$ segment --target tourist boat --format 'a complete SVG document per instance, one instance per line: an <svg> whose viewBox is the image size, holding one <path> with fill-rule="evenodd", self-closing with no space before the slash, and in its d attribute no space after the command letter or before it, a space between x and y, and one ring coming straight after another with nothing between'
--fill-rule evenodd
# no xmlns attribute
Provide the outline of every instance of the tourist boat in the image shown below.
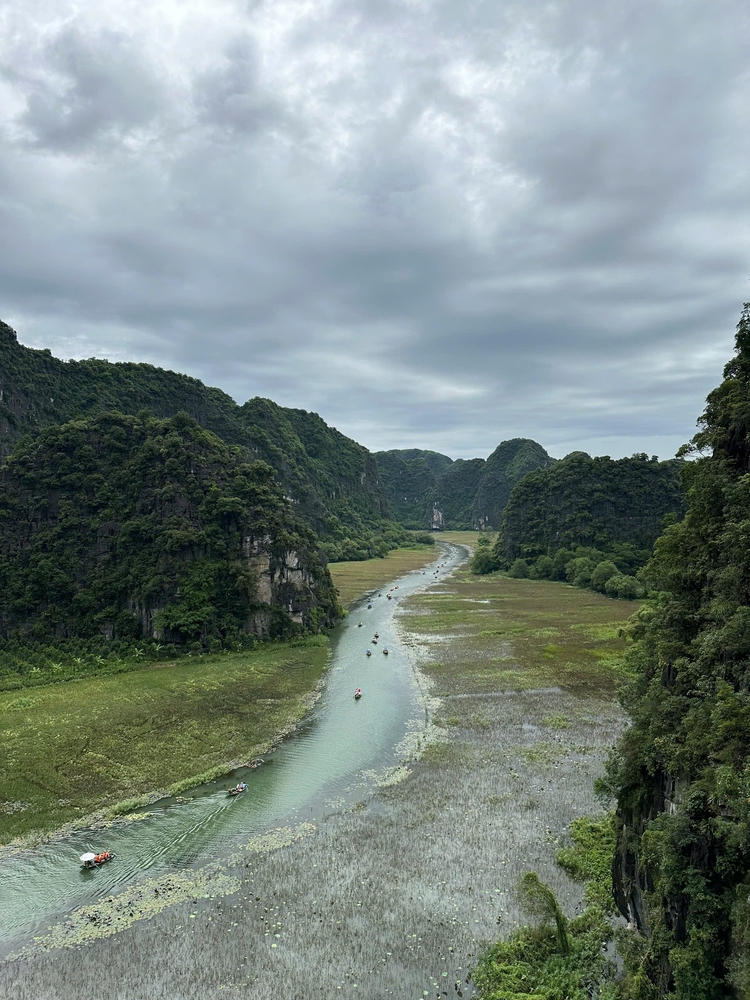
<svg viewBox="0 0 750 1000"><path fill-rule="evenodd" d="M355 700L359 700L362 696L362 692L360 688L355 689L354 698Z"/></svg>
<svg viewBox="0 0 750 1000"><path fill-rule="evenodd" d="M90 869L96 868L105 863L112 860L115 856L113 852L105 851L98 854L91 852L84 853L80 858L83 868Z"/></svg>

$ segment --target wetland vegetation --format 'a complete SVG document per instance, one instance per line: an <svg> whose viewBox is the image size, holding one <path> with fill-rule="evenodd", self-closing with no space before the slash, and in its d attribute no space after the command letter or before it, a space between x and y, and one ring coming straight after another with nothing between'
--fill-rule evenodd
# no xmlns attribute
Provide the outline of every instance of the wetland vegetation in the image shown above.
<svg viewBox="0 0 750 1000"><path fill-rule="evenodd" d="M180 790L226 772L264 750L303 716L326 667L329 645L326 636L312 636L285 643L268 644L249 652L185 656L177 660L142 664L126 672L0 694L0 743L4 749L0 774L0 844L25 835L35 836L102 810L106 816L133 809L151 793Z"/></svg>
<svg viewBox="0 0 750 1000"><path fill-rule="evenodd" d="M265 998L408 997L472 996L471 972L497 933L511 934L528 921L514 890L519 877L532 868L553 888L568 918L583 910L582 890L555 861L572 821L599 808L592 789L613 735L623 723L612 693L624 641L617 632L634 606L560 584L495 577L480 579L463 570L402 604L398 624L417 661L431 725L418 736L406 765L357 808L346 809L333 802L317 828L292 829L252 843L222 870L226 885L196 873L194 890L188 881L156 915L147 889L120 917L115 896L93 923L84 914L50 933L49 947L0 966L0 987L22 1000L94 995L95 990L119 990L122 997L202 998L218 996ZM86 947L74 947L86 925ZM102 922L100 938L89 928Z"/></svg>
<svg viewBox="0 0 750 1000"><path fill-rule="evenodd" d="M421 569L435 559L437 553L432 536L427 536L428 545L423 539L415 543L412 549L401 548L389 551L384 557L369 560L329 563L328 567L341 604L345 606L349 605L367 593L382 587L407 572Z"/></svg>

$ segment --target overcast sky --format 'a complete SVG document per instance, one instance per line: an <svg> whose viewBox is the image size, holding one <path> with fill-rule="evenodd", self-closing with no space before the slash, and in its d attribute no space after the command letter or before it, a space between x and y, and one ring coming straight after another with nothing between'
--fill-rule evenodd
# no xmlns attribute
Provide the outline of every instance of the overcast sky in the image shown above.
<svg viewBox="0 0 750 1000"><path fill-rule="evenodd" d="M255 394L313 411L371 449L426 446L456 457L485 456L504 438L532 436L558 457L576 448L617 457L641 450L667 458L692 434L706 394L721 378L750 274L750 8L745 0L186 0L4 0L0 14L0 314L30 347L49 347L56 356L141 360L190 373L244 401Z"/></svg>

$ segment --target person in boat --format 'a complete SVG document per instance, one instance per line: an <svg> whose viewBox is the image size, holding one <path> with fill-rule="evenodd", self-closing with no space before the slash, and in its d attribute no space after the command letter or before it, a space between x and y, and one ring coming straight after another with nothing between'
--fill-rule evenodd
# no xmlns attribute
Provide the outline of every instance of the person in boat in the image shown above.
<svg viewBox="0 0 750 1000"><path fill-rule="evenodd" d="M360 621L358 624L359 629L360 628L363 627L363 623Z"/></svg>
<svg viewBox="0 0 750 1000"><path fill-rule="evenodd" d="M371 656L371 651L372 650L368 649L366 650L366 654L368 657Z"/></svg>
<svg viewBox="0 0 750 1000"><path fill-rule="evenodd" d="M362 697L362 692L360 688L356 688L354 695L355 700L357 700Z"/></svg>

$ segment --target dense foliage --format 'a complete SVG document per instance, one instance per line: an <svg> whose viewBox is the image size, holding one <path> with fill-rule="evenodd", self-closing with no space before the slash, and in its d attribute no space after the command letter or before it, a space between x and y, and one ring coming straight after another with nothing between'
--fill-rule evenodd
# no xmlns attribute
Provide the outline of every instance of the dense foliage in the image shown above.
<svg viewBox="0 0 750 1000"><path fill-rule="evenodd" d="M387 499L389 510L400 525L408 529L425 529L429 526L437 479L435 468L441 468L439 464L429 461L430 452L421 453L413 449L406 451L387 451L375 453L379 478ZM445 456L436 456L445 459L449 466L452 461Z"/></svg>
<svg viewBox="0 0 750 1000"><path fill-rule="evenodd" d="M548 466L554 461L538 443L527 439L515 439L501 443L487 460L479 458L452 462L448 457L434 452L415 449L378 452L375 457L391 511L399 523L409 528L425 527L430 524L433 508L439 509L443 516L443 527L454 530L485 529L499 526L504 508L515 484L530 471Z"/></svg>
<svg viewBox="0 0 750 1000"><path fill-rule="evenodd" d="M661 529L665 515L681 515L685 508L680 479L681 462L676 460L661 462L644 454L638 454L629 459L613 460L608 457L593 458L581 452L575 452L550 467L531 472L515 486L504 511L502 527L495 553L499 560L534 559L540 555L552 556L560 549L592 548L605 553L612 553L618 544L626 543L637 549L650 550Z"/></svg>
<svg viewBox="0 0 750 1000"><path fill-rule="evenodd" d="M565 917L551 889L540 881L535 872L526 872L519 884L519 896L528 914L541 920L538 926L526 926L516 931L506 940L497 941L485 953L471 975L483 1000L524 1000L530 996L547 1000L614 1000L618 995L615 983L615 968L602 949L612 937L612 929L601 909L592 905L580 916L569 922Z"/></svg>
<svg viewBox="0 0 750 1000"><path fill-rule="evenodd" d="M474 518L476 526L498 530L503 520L504 512L514 487L518 483L528 474L537 470L541 471L553 467L556 463L538 443L529 439L518 438L502 442L487 459L474 501Z"/></svg>
<svg viewBox="0 0 750 1000"><path fill-rule="evenodd" d="M337 611L335 593L312 530L294 514L269 465L261 461L246 463L242 450L231 448L184 413L162 421L144 412L136 416L109 413L44 429L35 440L24 437L0 473L0 630L5 638L44 642L102 637L127 643L143 639L213 648L232 647L246 634L283 635L333 622Z"/></svg>
<svg viewBox="0 0 750 1000"><path fill-rule="evenodd" d="M642 597L646 593L648 584L642 570L651 555L651 550L636 549L631 543L614 543L609 551L580 546L574 549L560 548L552 555L545 554L529 560L518 557L511 562L498 553L496 545L492 550L486 545L479 545L472 559L471 568L475 574L484 575L503 569L507 570L509 576L516 578L545 579L569 583L579 587L590 589L614 598L630 600Z"/></svg>
<svg viewBox="0 0 750 1000"><path fill-rule="evenodd" d="M629 955L628 996L634 1000L705 1000L750 994L750 511L750 305L745 305L737 331L735 356L725 367L723 384L711 393L691 450L701 456L683 468L688 510L683 520L666 527L646 572L658 593L636 617L629 662L634 677L624 701L633 721L610 764L609 780L618 802L617 901L621 911L646 937Z"/></svg>
<svg viewBox="0 0 750 1000"><path fill-rule="evenodd" d="M331 558L367 558L387 551L399 542L404 533L390 519L374 459L366 449L325 424L317 414L281 407L269 400L256 397L239 407L230 396L193 378L145 364L113 363L96 359L62 362L46 350L32 350L19 344L14 330L0 321L0 458L6 457L24 434L35 435L45 427L113 410L133 415L146 408L158 417L169 417L183 410L226 443L244 448L247 460L261 459L271 465L298 512L322 538Z"/></svg>

